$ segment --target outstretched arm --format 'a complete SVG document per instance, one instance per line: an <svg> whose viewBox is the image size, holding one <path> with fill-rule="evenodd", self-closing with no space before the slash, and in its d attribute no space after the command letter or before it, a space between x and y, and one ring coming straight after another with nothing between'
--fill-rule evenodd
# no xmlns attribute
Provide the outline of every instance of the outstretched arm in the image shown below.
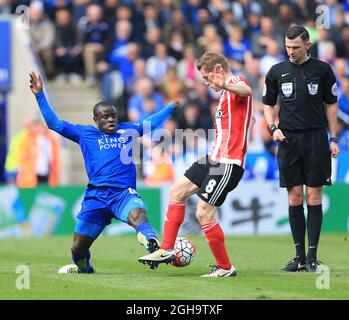
<svg viewBox="0 0 349 320"><path fill-rule="evenodd" d="M58 118L56 114L53 111L47 100L45 95L43 91L43 86L42 81L40 75L32 72L28 75L30 75L30 87L35 96L41 112L49 129L53 130L60 133L63 128L63 124L62 120Z"/></svg>
<svg viewBox="0 0 349 320"><path fill-rule="evenodd" d="M145 134L151 130L153 130L161 125L175 109L181 109L182 105L177 101L176 101L167 105L165 108L158 112L152 115L144 120L142 125L143 127L143 134Z"/></svg>

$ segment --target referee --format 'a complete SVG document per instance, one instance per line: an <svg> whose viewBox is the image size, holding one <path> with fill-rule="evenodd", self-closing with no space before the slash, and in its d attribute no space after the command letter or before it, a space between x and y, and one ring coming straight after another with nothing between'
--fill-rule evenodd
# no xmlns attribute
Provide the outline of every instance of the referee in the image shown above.
<svg viewBox="0 0 349 320"><path fill-rule="evenodd" d="M335 136L337 123L337 88L335 76L329 64L313 58L307 52L311 46L309 39L309 34L306 29L300 26L291 26L286 33L285 40L286 49L289 59L273 66L269 71L266 77L263 95L264 113L269 129L274 141L279 141L278 159L280 182L280 187L288 188L289 220L296 251L296 256L281 269L290 272L305 270L312 272L319 272L317 256L317 251L322 223L322 185L331 185L331 157L337 157L339 150L337 143L339 139ZM277 102L278 96L280 101L279 122L277 124L273 109ZM303 185L306 185L307 221L305 219L303 204ZM305 232L307 228L308 238L308 252L305 251ZM327 128L331 134L328 140Z"/></svg>

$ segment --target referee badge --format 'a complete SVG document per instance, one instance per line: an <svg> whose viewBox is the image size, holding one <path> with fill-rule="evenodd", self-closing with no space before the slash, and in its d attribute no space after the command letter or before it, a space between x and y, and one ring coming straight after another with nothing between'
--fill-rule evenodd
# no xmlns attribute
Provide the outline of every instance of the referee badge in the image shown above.
<svg viewBox="0 0 349 320"><path fill-rule="evenodd" d="M282 83L282 87L281 88L283 93L286 98L290 97L292 95L293 89L293 84L292 82L290 83Z"/></svg>
<svg viewBox="0 0 349 320"><path fill-rule="evenodd" d="M338 94L337 84L335 83L334 83L331 89L331 92L333 96L337 96Z"/></svg>
<svg viewBox="0 0 349 320"><path fill-rule="evenodd" d="M316 95L318 91L318 84L310 83L308 85L308 90L310 95Z"/></svg>

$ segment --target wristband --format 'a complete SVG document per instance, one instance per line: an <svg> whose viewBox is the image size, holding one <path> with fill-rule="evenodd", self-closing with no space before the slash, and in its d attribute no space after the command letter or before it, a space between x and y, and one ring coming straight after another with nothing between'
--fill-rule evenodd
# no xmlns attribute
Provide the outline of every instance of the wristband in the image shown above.
<svg viewBox="0 0 349 320"><path fill-rule="evenodd" d="M268 125L268 129L271 136L273 136L273 133L279 128L275 125L273 124L269 124L271 125Z"/></svg>
<svg viewBox="0 0 349 320"><path fill-rule="evenodd" d="M330 142L334 142L338 144L339 139L337 138L339 137L330 137Z"/></svg>

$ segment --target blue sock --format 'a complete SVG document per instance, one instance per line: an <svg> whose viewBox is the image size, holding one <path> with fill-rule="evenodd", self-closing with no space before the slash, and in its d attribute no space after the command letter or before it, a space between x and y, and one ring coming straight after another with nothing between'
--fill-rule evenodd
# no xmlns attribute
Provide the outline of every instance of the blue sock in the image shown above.
<svg viewBox="0 0 349 320"><path fill-rule="evenodd" d="M91 256L89 251L88 249L85 255L85 258L77 258L72 252L72 258L74 262L78 267L79 269L79 273L93 273L94 271L89 261Z"/></svg>
<svg viewBox="0 0 349 320"><path fill-rule="evenodd" d="M137 227L135 229L138 235L139 232L141 232L146 238L148 242L151 239L158 239L156 231L153 229L149 222L144 222Z"/></svg>

